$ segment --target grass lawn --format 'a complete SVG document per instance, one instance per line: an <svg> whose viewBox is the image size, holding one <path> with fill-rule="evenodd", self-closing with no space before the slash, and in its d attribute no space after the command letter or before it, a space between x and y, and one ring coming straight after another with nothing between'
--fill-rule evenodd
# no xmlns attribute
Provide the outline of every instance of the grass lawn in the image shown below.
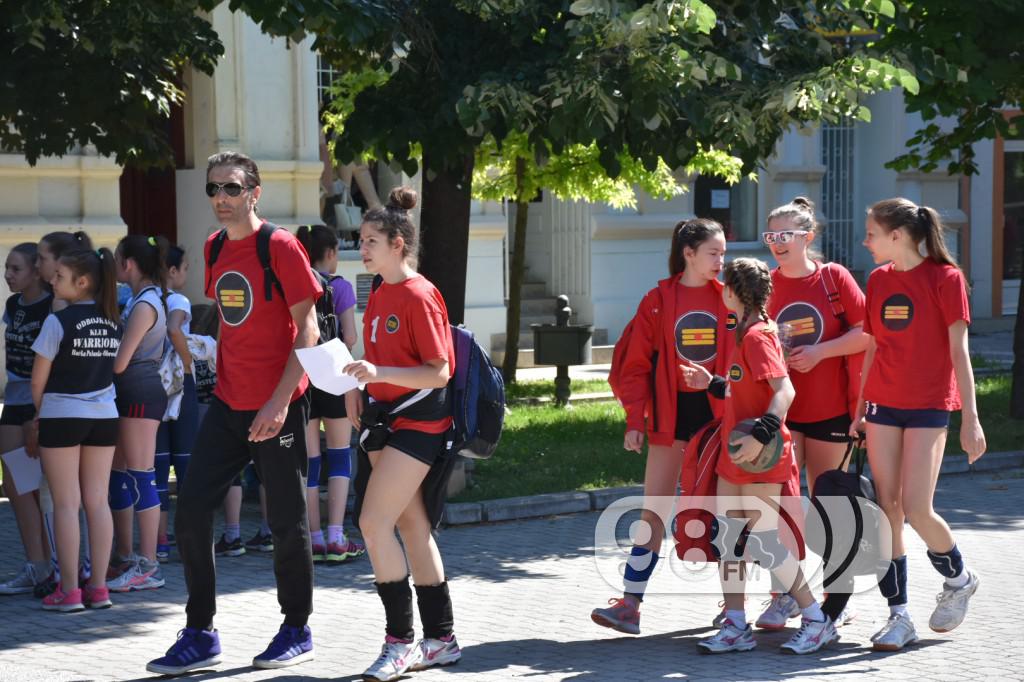
<svg viewBox="0 0 1024 682"><path fill-rule="evenodd" d="M478 462L472 475L474 485L459 495L454 501L475 501L541 493L580 490L632 484L643 481L644 456L622 450L624 415L616 401L580 403L567 410L548 405L510 404L502 440L492 460ZM1010 378L1008 374L978 379L977 387L979 408L990 452L1012 451L1024 448L1024 421L1013 420L1008 415ZM510 387L509 398L533 397L553 394L553 382L523 382ZM948 455L963 456L959 443L960 413L954 413L946 450ZM601 381L573 382L573 393L607 391L607 384Z"/></svg>
<svg viewBox="0 0 1024 682"><path fill-rule="evenodd" d="M554 397L554 381L529 381L527 382L517 382L506 387L507 399L510 403L519 400L543 397ZM596 393L609 392L610 388L606 380L599 379L591 380L572 380L570 387L572 394Z"/></svg>

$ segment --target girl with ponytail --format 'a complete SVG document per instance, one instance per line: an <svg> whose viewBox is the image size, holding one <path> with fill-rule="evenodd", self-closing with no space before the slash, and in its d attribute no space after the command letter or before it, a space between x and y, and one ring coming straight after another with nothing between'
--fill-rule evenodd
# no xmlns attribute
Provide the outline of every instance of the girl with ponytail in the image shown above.
<svg viewBox="0 0 1024 682"><path fill-rule="evenodd" d="M948 632L963 622L970 599L979 586L979 575L967 568L947 523L934 511L933 502L951 411L962 410L960 444L972 464L986 452L986 440L979 420L967 333L970 316L965 278L945 245L942 224L936 211L901 197L876 202L868 211L864 244L880 267L873 271L867 284L865 331L869 338L858 408L851 434L866 421L868 454L879 504L888 517L892 530L892 561L879 586L890 605L889 621L872 639L876 650L895 651L919 639L907 609L907 565L903 535L904 521L908 521L927 546L928 559L945 580L929 625L936 632Z"/></svg>
<svg viewBox="0 0 1024 682"><path fill-rule="evenodd" d="M767 264L753 258L739 258L725 265L723 299L727 307L738 315L737 344L732 350L727 376L712 375L706 368L685 360L680 366L688 386L707 389L711 395L724 401L722 450L716 465L719 506L711 533L718 560L726 610L718 633L697 643L702 654L752 650L757 645L744 611L744 560L756 561L771 573L796 602L803 618L801 629L780 647L785 653L808 654L839 638L834 627L813 597L791 549L794 543L790 532L780 538L780 528L789 529L776 511L783 492L798 490L799 476L785 419L795 395L787 370L776 328L765 310L773 287ZM782 452L776 464L763 471L751 466L765 446L782 436ZM749 434L737 439L733 428L745 420L756 420ZM738 541L749 531L745 544ZM759 499L759 505L748 501Z"/></svg>
<svg viewBox="0 0 1024 682"><path fill-rule="evenodd" d="M688 360L723 374L730 315L722 300L722 285L716 280L723 267L726 241L722 226L712 220L698 218L679 222L674 228L668 262L670 274L645 296L616 346L615 376L609 380L626 413L625 450L642 454L645 437L648 443L644 481L645 509L640 513L646 531L636 539L625 568L623 597L609 599L609 606L593 610L591 617L595 623L629 634L639 634L639 609L649 580L657 564L665 530L663 520L669 516L680 476L683 454L689 440L716 415L706 390L686 387L676 363Z"/></svg>
<svg viewBox="0 0 1024 682"><path fill-rule="evenodd" d="M61 611L79 611L86 607L103 608L112 605L104 582L112 540L112 523L108 501L108 484L118 431L112 368L121 341L113 253L104 248L98 251L74 250L64 252L57 263L52 284L55 297L67 303L65 308L48 316L32 348L36 355L32 371L31 388L37 415L34 424L43 466L53 499L55 535L61 580L55 591L43 600L43 609ZM80 506L85 508L91 556L94 560L88 586L78 584L79 527L78 514ZM35 449L36 438L29 438L30 448Z"/></svg>

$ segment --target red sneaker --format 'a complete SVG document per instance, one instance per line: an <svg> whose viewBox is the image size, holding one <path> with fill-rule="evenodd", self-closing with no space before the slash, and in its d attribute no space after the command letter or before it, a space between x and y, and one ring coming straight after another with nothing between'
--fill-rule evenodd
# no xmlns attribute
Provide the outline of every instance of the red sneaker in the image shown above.
<svg viewBox="0 0 1024 682"><path fill-rule="evenodd" d="M639 623L640 615L639 610L630 602L623 598L613 598L609 600L610 607L600 608L593 610L591 617L593 621L599 625L613 629L624 633L636 635L640 633Z"/></svg>
<svg viewBox="0 0 1024 682"><path fill-rule="evenodd" d="M83 611L85 608L82 598L82 591L79 587L66 594L63 592L62 588L58 586L56 590L42 600L42 609L63 612L72 612Z"/></svg>
<svg viewBox="0 0 1024 682"><path fill-rule="evenodd" d="M97 609L104 609L113 606L109 596L109 590L106 586L100 587L96 587L86 586L83 590L83 602L88 608Z"/></svg>

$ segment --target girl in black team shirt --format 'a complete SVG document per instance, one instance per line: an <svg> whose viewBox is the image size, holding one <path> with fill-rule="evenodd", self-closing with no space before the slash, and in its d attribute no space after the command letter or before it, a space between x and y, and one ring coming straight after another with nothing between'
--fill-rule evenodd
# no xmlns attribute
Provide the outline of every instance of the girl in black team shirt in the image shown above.
<svg viewBox="0 0 1024 682"><path fill-rule="evenodd" d="M366 270L382 278L379 287L371 294L363 319L364 358L342 369L365 385L371 402L364 408L359 391L346 393L347 413L361 422L360 446L370 470L368 478L362 464L357 482L366 481L358 520L372 564L377 589L386 613L385 641L379 658L362 674L364 679L384 681L401 678L407 671L455 663L462 656L453 632L452 605L440 553L432 533L433 524L424 499L424 481L435 467L443 465L452 419L445 388L455 367L454 349L445 304L436 287L415 271L418 231L408 215L418 199L414 191L403 186L392 191L387 207L368 212L361 227L361 254ZM424 637L414 644L413 597L407 577L412 572ZM388 416L404 403L410 406L399 415ZM395 535L396 527L403 540L401 545Z"/></svg>
<svg viewBox="0 0 1024 682"><path fill-rule="evenodd" d="M12 249L6 260L5 279L12 294L7 300L4 313L7 381L2 412L0 416L0 452L9 452L25 445L25 428L35 415L35 407L32 402L30 383L34 355L31 348L50 309L52 296L41 279L36 265L37 245L30 242L19 244ZM10 501L19 529L27 560L22 570L16 577L0 585L0 595L30 593L49 573L49 543L43 527L41 510L37 496L33 493L17 494L9 469L3 464L3 491Z"/></svg>
<svg viewBox="0 0 1024 682"><path fill-rule="evenodd" d="M86 607L103 608L111 605L104 579L111 548L113 528L108 499L108 484L117 432L117 409L114 401L113 366L122 335L117 307L113 255L108 249L96 251L72 251L61 256L53 282L54 295L68 303L64 309L48 316L32 348L35 354L31 383L32 394L37 413L28 448L36 450L35 435L53 498L57 552L61 570L61 585L42 601L44 610L77 611ZM79 531L78 514L80 506L85 508L94 567L89 584L82 591L78 578Z"/></svg>

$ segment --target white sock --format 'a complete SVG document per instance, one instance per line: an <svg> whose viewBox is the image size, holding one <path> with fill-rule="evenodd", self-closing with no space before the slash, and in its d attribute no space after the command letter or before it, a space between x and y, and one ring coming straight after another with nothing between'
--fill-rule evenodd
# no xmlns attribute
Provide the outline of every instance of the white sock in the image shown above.
<svg viewBox="0 0 1024 682"><path fill-rule="evenodd" d="M965 567L957 577L945 578L945 584L952 588L957 589L961 588L967 585L970 580L970 575L968 571Z"/></svg>
<svg viewBox="0 0 1024 682"><path fill-rule="evenodd" d="M316 545L324 545L324 535L322 530L311 531L311 544Z"/></svg>
<svg viewBox="0 0 1024 682"><path fill-rule="evenodd" d="M334 544L345 545L346 539L343 526L339 525L328 525L327 530L327 540L328 544Z"/></svg>
<svg viewBox="0 0 1024 682"><path fill-rule="evenodd" d="M726 610L726 618L731 621L735 625L740 628L746 627L747 621L745 614L745 610Z"/></svg>
<svg viewBox="0 0 1024 682"><path fill-rule="evenodd" d="M907 604L900 604L898 605L890 605L890 617L900 614L907 615L908 613Z"/></svg>
<svg viewBox="0 0 1024 682"><path fill-rule="evenodd" d="M810 605L802 609L801 610L803 618L817 622L821 622L825 620L825 616L820 606L817 601L813 601Z"/></svg>

